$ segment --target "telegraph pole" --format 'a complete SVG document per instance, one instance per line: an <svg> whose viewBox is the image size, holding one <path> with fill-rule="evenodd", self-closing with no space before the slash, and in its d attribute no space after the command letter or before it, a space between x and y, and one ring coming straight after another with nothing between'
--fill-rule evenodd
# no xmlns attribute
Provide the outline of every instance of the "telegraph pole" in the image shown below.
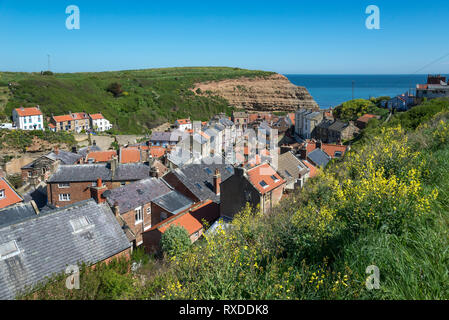
<svg viewBox="0 0 449 320"><path fill-rule="evenodd" d="M47 54L48 58L48 71L52 71L50 69L50 54Z"/></svg>
<svg viewBox="0 0 449 320"><path fill-rule="evenodd" d="M354 92L355 82L353 79L352 84L352 100L354 100Z"/></svg>

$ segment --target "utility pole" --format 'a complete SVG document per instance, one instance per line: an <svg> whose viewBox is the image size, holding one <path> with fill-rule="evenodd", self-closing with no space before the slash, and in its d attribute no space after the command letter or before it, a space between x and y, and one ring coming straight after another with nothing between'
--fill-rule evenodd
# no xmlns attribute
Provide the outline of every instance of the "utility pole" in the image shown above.
<svg viewBox="0 0 449 320"><path fill-rule="evenodd" d="M50 54L47 54L48 58L48 71L52 71L50 69Z"/></svg>
<svg viewBox="0 0 449 320"><path fill-rule="evenodd" d="M355 82L353 79L352 84L352 100L354 100L354 90Z"/></svg>

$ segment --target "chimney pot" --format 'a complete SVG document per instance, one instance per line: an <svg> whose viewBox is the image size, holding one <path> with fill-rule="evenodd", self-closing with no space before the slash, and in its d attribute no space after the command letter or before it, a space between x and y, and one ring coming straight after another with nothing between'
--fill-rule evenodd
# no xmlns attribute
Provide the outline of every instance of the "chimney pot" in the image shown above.
<svg viewBox="0 0 449 320"><path fill-rule="evenodd" d="M218 168L216 168L215 173L213 178L214 186L215 191L216 195L220 195L220 188L221 180L221 176L220 172Z"/></svg>

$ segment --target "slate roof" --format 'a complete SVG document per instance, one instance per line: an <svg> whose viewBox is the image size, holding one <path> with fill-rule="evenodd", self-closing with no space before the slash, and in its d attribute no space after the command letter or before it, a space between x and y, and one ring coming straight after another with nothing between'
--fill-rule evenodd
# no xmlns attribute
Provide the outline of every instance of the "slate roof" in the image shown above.
<svg viewBox="0 0 449 320"><path fill-rule="evenodd" d="M168 212L172 214L176 214L186 210L192 206L194 202L180 193L176 191L172 191L153 200L153 204L154 203L164 209Z"/></svg>
<svg viewBox="0 0 449 320"><path fill-rule="evenodd" d="M60 160L63 164L67 164L67 165L71 164L75 164L78 160L82 158L82 156L78 154L61 150L59 150L57 154L53 152L51 152L45 156L53 160Z"/></svg>
<svg viewBox="0 0 449 320"><path fill-rule="evenodd" d="M49 183L62 182L85 182L96 181L97 178L100 178L104 181L137 181L149 177L149 173L150 169L148 165L141 163L118 164L114 177L113 178L109 163L99 163L97 164L67 165L63 165L59 166L55 173L48 180Z"/></svg>
<svg viewBox="0 0 449 320"><path fill-rule="evenodd" d="M19 203L0 210L0 228L26 220L36 216L36 211L29 201L28 203Z"/></svg>
<svg viewBox="0 0 449 320"><path fill-rule="evenodd" d="M320 118L321 114L320 112L313 112L311 113L306 115L307 120L308 119L317 120Z"/></svg>
<svg viewBox="0 0 449 320"><path fill-rule="evenodd" d="M315 149L307 155L308 159L310 160L316 165L323 168L328 164L331 159L329 155L326 154L323 150L319 149Z"/></svg>
<svg viewBox="0 0 449 320"><path fill-rule="evenodd" d="M347 127L348 125L348 123L345 123L341 121L337 120L336 120L329 126L329 130L340 131L341 131Z"/></svg>
<svg viewBox="0 0 449 320"><path fill-rule="evenodd" d="M178 142L180 137L183 139L189 135L185 131L175 130L171 132L153 132L149 140L152 141L159 141Z"/></svg>
<svg viewBox="0 0 449 320"><path fill-rule="evenodd" d="M167 174L174 174L201 202L209 199L217 203L220 203L220 196L216 195L213 184L213 177L216 169L218 168L221 174L221 180L222 182L226 180L234 174L234 169L232 165L226 164L224 159L220 157L210 157L202 159L202 163L198 164L190 164L186 165L181 168L178 168ZM211 171L207 172L206 168L207 168Z"/></svg>
<svg viewBox="0 0 449 320"><path fill-rule="evenodd" d="M35 285L56 273L64 272L67 266L83 262L90 263L97 263L128 249L131 245L110 209L106 204L98 204L91 199L40 215L20 223L0 228L0 252L11 251L5 249L5 245L9 245L9 249L14 248L14 241L20 253L0 257L0 299L13 299L26 286ZM75 233L71 222L84 217L90 222L87 227Z"/></svg>
<svg viewBox="0 0 449 320"><path fill-rule="evenodd" d="M96 145L94 145L92 146L86 147L79 149L78 154L79 154L84 157L90 152L95 152L102 151L101 148Z"/></svg>
<svg viewBox="0 0 449 320"><path fill-rule="evenodd" d="M300 175L303 176L309 172L310 170L306 165L291 152L287 152L278 156L278 166L277 170L283 178L290 182L299 179Z"/></svg>
<svg viewBox="0 0 449 320"><path fill-rule="evenodd" d="M112 206L117 202L121 213L125 213L136 208L152 201L156 198L164 195L172 191L165 182L159 179L152 177L111 190L106 190L103 194L109 204Z"/></svg>

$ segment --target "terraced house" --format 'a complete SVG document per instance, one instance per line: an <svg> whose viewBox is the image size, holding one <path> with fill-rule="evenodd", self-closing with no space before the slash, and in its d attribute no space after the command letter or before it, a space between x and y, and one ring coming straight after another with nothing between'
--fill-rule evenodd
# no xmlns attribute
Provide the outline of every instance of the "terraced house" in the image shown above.
<svg viewBox="0 0 449 320"><path fill-rule="evenodd" d="M57 207L62 207L91 198L94 198L101 202L106 200L101 198L102 193L106 190L114 189L127 184L150 177L150 168L147 164L139 163L119 164L116 158L108 163L89 164L77 165L61 165L49 179L47 183L47 192L48 202ZM101 185L97 184L100 180Z"/></svg>
<svg viewBox="0 0 449 320"><path fill-rule="evenodd" d="M49 125L50 130L57 132L60 131L66 131L79 133L84 130L85 131L90 130L90 119L88 114L84 112L74 113L70 112L68 115L54 116L51 117Z"/></svg>

